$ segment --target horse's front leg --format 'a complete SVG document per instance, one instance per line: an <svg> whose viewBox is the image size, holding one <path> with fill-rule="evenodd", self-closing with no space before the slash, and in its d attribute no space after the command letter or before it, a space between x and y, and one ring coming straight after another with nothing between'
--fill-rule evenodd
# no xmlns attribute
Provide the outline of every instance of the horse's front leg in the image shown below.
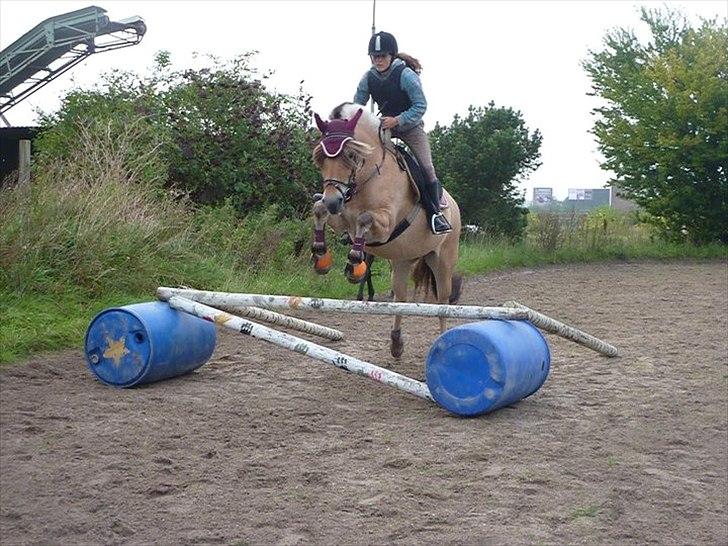
<svg viewBox="0 0 728 546"><path fill-rule="evenodd" d="M332 256L326 245L325 238L325 227L330 215L322 200L318 200L313 206L314 226L314 240L312 246L312 258L315 271L319 274L324 274L328 273L333 264Z"/></svg>
<svg viewBox="0 0 728 546"><path fill-rule="evenodd" d="M392 261L392 287L395 302L407 302L407 290L408 282L413 262L409 260ZM398 358L403 354L404 347L404 343L401 332L401 325L402 315L395 315L394 322L390 335L390 351L393 357Z"/></svg>
<svg viewBox="0 0 728 546"><path fill-rule="evenodd" d="M359 283L365 278L368 268L365 258L366 256L364 250L367 235L377 235L388 230L390 223L390 219L387 214L380 212L374 212L366 211L359 214L356 220L355 236L353 242L352 247L348 255L348 261L345 267L345 277L352 283Z"/></svg>
<svg viewBox="0 0 728 546"><path fill-rule="evenodd" d="M365 258L364 245L365 247L365 235L369 232L373 219L368 212L360 215L357 219L355 235L351 249L348 255L348 260L344 272L348 281L352 283L362 283L367 274L368 268Z"/></svg>

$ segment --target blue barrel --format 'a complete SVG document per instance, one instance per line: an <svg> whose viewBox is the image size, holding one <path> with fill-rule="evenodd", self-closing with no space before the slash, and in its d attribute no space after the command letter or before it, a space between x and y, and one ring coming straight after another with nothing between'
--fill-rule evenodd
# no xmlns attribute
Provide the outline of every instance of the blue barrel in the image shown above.
<svg viewBox="0 0 728 546"><path fill-rule="evenodd" d="M501 320L489 320L459 326L445 332L433 344L426 360L426 382L436 402L447 410L462 416L472 416L486 413L518 401L536 392L546 380L550 367L550 352L546 341L537 328L527 321Z"/></svg>
<svg viewBox="0 0 728 546"><path fill-rule="evenodd" d="M204 364L215 350L216 330L214 324L189 314L169 308L169 304L155 301L108 309L98 314L90 323L85 337L85 352L89 368L105 384L117 387L129 387L170 378L191 372Z"/></svg>

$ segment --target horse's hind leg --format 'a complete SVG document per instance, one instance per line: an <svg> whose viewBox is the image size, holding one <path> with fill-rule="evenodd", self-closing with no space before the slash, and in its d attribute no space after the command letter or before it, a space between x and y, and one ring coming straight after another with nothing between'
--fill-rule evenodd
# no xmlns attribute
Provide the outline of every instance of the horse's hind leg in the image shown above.
<svg viewBox="0 0 728 546"><path fill-rule="evenodd" d="M357 301L363 301L364 295L363 297L365 286L368 292L368 301L374 301L374 291L371 273L371 266L374 259L374 255L365 252L365 256L364 261L367 267L367 270L363 279L359 281L359 284L357 296Z"/></svg>
<svg viewBox="0 0 728 546"><path fill-rule="evenodd" d="M392 261L392 287L394 294L394 302L403 302L407 301L407 289L408 281L413 262L408 259L403 261ZM391 332L391 337L390 350L393 357L398 358L403 354L404 344L401 333L401 325L402 315L395 315L394 322Z"/></svg>
<svg viewBox="0 0 728 546"><path fill-rule="evenodd" d="M372 265L375 258L374 254L366 254L365 262L367 265L367 272L365 276L367 292L368 294L368 301L374 301L375 291L373 284L372 275ZM360 284L359 295L359 301L363 300L364 283L363 282Z"/></svg>

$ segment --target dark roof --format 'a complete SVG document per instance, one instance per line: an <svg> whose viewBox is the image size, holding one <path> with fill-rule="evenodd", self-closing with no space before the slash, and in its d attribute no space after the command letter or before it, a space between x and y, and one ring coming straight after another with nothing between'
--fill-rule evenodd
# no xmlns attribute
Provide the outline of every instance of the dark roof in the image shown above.
<svg viewBox="0 0 728 546"><path fill-rule="evenodd" d="M34 126L23 126L21 127L0 127L0 138L5 139L31 139L35 137L40 130L40 127Z"/></svg>

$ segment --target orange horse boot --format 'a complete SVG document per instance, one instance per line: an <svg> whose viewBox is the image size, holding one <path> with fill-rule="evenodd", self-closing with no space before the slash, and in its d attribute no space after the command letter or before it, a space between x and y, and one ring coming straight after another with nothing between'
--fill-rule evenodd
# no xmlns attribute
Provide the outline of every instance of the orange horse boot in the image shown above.
<svg viewBox="0 0 728 546"><path fill-rule="evenodd" d="M362 261L355 264L347 263L345 270L345 274L348 281L353 284L357 284L361 282L364 278L367 272L367 266L366 262Z"/></svg>
<svg viewBox="0 0 728 546"><path fill-rule="evenodd" d="M314 266L316 273L323 275L329 272L333 264L333 260L331 252L327 249L323 255L313 254Z"/></svg>

